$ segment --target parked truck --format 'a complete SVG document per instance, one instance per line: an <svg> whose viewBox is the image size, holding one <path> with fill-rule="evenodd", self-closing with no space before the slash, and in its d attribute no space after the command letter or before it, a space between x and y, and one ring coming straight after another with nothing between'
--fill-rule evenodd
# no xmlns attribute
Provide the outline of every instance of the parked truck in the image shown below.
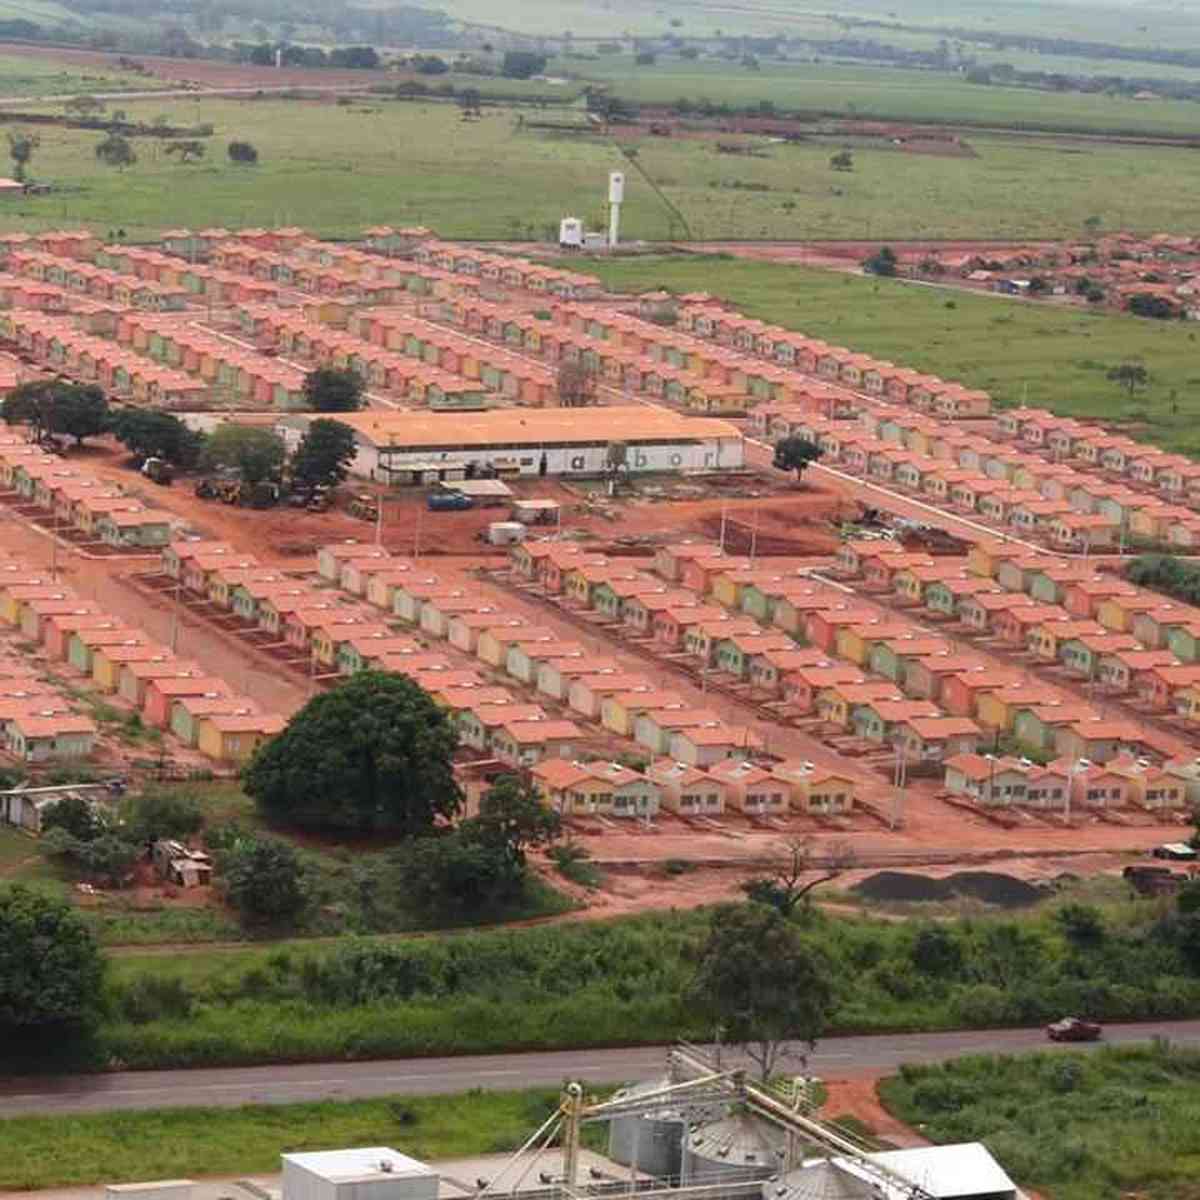
<svg viewBox="0 0 1200 1200"><path fill-rule="evenodd" d="M459 492L445 492L428 495L427 504L429 511L460 511L474 508L474 502L472 498Z"/></svg>

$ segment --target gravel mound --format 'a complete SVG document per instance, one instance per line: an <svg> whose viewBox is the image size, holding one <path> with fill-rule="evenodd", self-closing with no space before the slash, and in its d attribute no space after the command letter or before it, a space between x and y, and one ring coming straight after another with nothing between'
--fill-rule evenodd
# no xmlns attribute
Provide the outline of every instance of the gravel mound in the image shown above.
<svg viewBox="0 0 1200 1200"><path fill-rule="evenodd" d="M1041 889L1023 880L999 873L980 871L966 871L939 878L904 872L881 871L854 885L852 889L869 900L888 902L943 902L959 897L968 897L1003 908L1016 908L1033 904L1043 896Z"/></svg>

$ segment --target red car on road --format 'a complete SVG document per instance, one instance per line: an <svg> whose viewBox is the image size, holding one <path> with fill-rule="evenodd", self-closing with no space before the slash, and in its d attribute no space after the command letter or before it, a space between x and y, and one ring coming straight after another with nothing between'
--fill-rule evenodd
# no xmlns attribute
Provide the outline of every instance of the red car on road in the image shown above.
<svg viewBox="0 0 1200 1200"><path fill-rule="evenodd" d="M1100 1024L1075 1017L1067 1017L1048 1025L1046 1030L1049 1040L1059 1042L1087 1042L1099 1040L1102 1035L1102 1028Z"/></svg>

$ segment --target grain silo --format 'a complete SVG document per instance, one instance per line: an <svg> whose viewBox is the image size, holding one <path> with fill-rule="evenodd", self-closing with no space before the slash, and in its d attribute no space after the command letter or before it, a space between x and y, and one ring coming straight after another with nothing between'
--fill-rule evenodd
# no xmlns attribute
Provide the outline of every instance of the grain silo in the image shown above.
<svg viewBox="0 0 1200 1200"><path fill-rule="evenodd" d="M680 1175L683 1137L687 1126L719 1117L728 1109L728 1101L696 1100L681 1096L658 1107L652 1106L643 1111L617 1116L610 1122L608 1156L615 1162L636 1168L638 1172L656 1177L677 1179ZM613 1095L612 1102L632 1102L678 1084L680 1082L666 1075L627 1086Z"/></svg>
<svg viewBox="0 0 1200 1200"><path fill-rule="evenodd" d="M714 1120L704 1121L690 1127L684 1139L682 1159L682 1178L684 1185L725 1182L733 1183L764 1179L778 1174L784 1166L786 1135L777 1125L748 1112L736 1110Z"/></svg>

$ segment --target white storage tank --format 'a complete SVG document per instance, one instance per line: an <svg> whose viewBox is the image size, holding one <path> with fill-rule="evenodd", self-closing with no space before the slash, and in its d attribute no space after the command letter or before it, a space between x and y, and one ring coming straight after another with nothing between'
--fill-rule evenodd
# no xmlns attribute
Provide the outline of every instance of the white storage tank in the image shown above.
<svg viewBox="0 0 1200 1200"><path fill-rule="evenodd" d="M282 1154L282 1200L438 1200L440 1175L425 1164L386 1147L366 1147L330 1151Z"/></svg>
<svg viewBox="0 0 1200 1200"><path fill-rule="evenodd" d="M616 1117L609 1124L608 1157L619 1164L635 1167L639 1172L659 1178L678 1178L681 1168L682 1139L685 1128L685 1116L678 1108L665 1107L641 1113ZM615 1093L613 1101L630 1100L671 1086L668 1078L662 1077L633 1084Z"/></svg>
<svg viewBox="0 0 1200 1200"><path fill-rule="evenodd" d="M783 1167L786 1136L779 1127L750 1113L735 1112L715 1120L700 1123L690 1128L684 1142L682 1161L683 1186L706 1184L747 1182L777 1175Z"/></svg>

